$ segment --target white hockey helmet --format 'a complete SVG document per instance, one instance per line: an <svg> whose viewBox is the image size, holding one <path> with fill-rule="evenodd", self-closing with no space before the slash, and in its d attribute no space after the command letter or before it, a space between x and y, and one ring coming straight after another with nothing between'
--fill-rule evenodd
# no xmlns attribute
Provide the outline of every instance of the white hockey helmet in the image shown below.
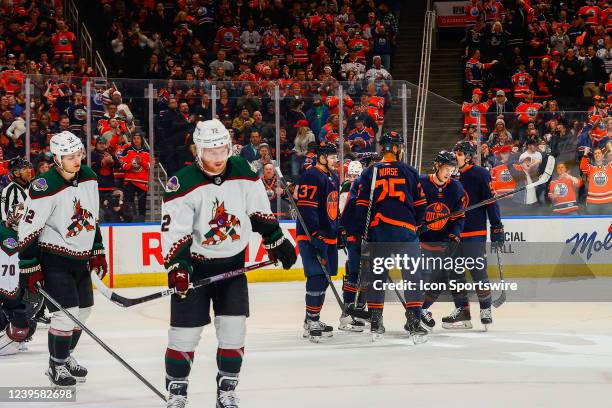
<svg viewBox="0 0 612 408"><path fill-rule="evenodd" d="M232 143L230 133L219 119L211 119L213 120L202 121L198 122L193 133L193 141L196 146L197 153L200 158L202 149L208 149L228 145L228 154L232 155Z"/></svg>
<svg viewBox="0 0 612 408"><path fill-rule="evenodd" d="M51 138L50 143L50 151L56 158L60 163L62 156L73 154L79 152L83 152L84 148L83 144L79 137L68 131L63 131L63 132L56 134Z"/></svg>
<svg viewBox="0 0 612 408"><path fill-rule="evenodd" d="M358 161L351 161L348 166L347 172L349 176L353 175L358 176L362 173L363 169L363 168L362 164Z"/></svg>

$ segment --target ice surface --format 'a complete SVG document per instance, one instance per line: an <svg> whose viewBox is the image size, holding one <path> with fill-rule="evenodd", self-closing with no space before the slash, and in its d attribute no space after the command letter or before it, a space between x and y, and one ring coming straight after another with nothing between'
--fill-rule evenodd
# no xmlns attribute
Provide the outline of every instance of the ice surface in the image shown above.
<svg viewBox="0 0 612 408"><path fill-rule="evenodd" d="M251 310L241 382L238 389L242 408L323 407L377 408L382 407L548 407L607 406L612 390L612 303L508 303L493 312L495 324L485 333L479 323L477 304L472 304L474 330L450 332L437 327L426 344L413 346L403 331L403 310L399 304L388 304L385 310L386 337L380 342L372 344L368 334L338 332L330 339L315 345L302 338L304 283L262 283L250 285ZM96 292L95 306L87 326L162 391L169 310L168 298L124 309L113 304ZM77 388L77 404L41 403L0 403L0 407L43 407L64 406L119 408L164 407L163 402L84 333L75 356L90 372L86 383ZM46 332L42 329L29 344L29 351L15 356L0 357L0 386L45 386L49 384L44 374L48 360ZM197 350L190 380L189 407L214 407L216 364L216 340L213 327L206 327ZM340 311L329 291L321 319L336 327ZM433 305L432 311L437 321L453 309L449 303ZM118 289L123 296L133 297L153 292L155 288Z"/></svg>

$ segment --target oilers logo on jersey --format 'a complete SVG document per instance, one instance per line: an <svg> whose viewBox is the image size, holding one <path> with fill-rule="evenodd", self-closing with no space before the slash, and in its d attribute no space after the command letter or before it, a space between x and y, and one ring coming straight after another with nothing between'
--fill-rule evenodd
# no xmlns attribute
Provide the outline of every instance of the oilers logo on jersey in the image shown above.
<svg viewBox="0 0 612 408"><path fill-rule="evenodd" d="M555 184L553 192L556 195L559 197L565 197L568 193L569 191L567 185L563 183L559 183Z"/></svg>
<svg viewBox="0 0 612 408"><path fill-rule="evenodd" d="M425 221L428 222L450 214L451 212L447 205L441 202L435 202L429 205L428 205L425 211ZM442 230L446 224L449 218L446 218L428 225L429 230L437 231Z"/></svg>
<svg viewBox="0 0 612 408"><path fill-rule="evenodd" d="M599 186L604 186L607 182L608 181L607 174L603 171L598 171L598 172L594 174L593 179L594 183Z"/></svg>
<svg viewBox="0 0 612 408"><path fill-rule="evenodd" d="M338 216L338 193L337 191L333 191L328 194L326 201L327 205L327 213L330 220L336 220Z"/></svg>

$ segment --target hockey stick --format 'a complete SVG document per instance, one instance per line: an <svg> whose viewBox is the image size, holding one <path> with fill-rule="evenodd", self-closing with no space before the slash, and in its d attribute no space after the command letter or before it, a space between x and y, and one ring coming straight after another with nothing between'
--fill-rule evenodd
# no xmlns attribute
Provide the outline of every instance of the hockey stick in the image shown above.
<svg viewBox="0 0 612 408"><path fill-rule="evenodd" d="M83 323L63 307L44 290L39 282L36 283L38 290L51 304L62 312L84 331L103 348L133 374L150 389L166 403L166 397L138 372L133 368L122 358L100 339Z"/></svg>
<svg viewBox="0 0 612 408"><path fill-rule="evenodd" d="M541 174L538 180L519 188L490 198L460 210L455 211L451 213L426 222L422 225L429 225L451 217L457 216L472 210L495 202L501 199L525 190L528 188L532 188L547 183L551 178L555 165L555 158L551 155L549 155L547 161L545 169L543 174Z"/></svg>
<svg viewBox="0 0 612 408"><path fill-rule="evenodd" d="M318 261L337 302L343 313L349 314L352 316L366 319L369 317L365 312L355 311L348 312L344 305L343 301L334 285L330 275L325 264L317 250L315 248L315 254ZM285 191L291 205L295 208L298 221L301 225L311 244L312 244L312 238L304 220L290 191L287 183L279 167L277 165L275 169L282 187Z"/></svg>
<svg viewBox="0 0 612 408"><path fill-rule="evenodd" d="M176 288L167 288L152 294L137 298L127 298L119 295L105 285L95 272L91 273L92 280L98 290L107 298L114 303L122 307L128 307L163 297L169 296L177 293ZM237 270L231 271L199 280L190 284L190 289L194 289L241 275L253 270L270 265L276 262L269 260L249 266Z"/></svg>
<svg viewBox="0 0 612 408"><path fill-rule="evenodd" d="M506 299L506 294L505 289L502 289L502 291L499 297L492 302L493 306L496 308L498 308L505 303ZM503 265L501 261L500 252L500 251L499 247L496 251L499 271L500 276L500 280L503 282L504 280Z"/></svg>

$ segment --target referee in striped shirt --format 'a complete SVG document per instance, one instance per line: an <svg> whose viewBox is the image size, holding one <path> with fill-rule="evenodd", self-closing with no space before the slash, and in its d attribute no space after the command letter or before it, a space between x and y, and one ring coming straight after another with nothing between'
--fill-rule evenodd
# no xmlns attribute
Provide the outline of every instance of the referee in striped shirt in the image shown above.
<svg viewBox="0 0 612 408"><path fill-rule="evenodd" d="M23 158L17 157L9 160L9 171L11 182L0 192L0 213L2 221L6 220L7 215L12 207L20 203L25 201L27 194L27 190L33 177L33 166L29 161Z"/></svg>

